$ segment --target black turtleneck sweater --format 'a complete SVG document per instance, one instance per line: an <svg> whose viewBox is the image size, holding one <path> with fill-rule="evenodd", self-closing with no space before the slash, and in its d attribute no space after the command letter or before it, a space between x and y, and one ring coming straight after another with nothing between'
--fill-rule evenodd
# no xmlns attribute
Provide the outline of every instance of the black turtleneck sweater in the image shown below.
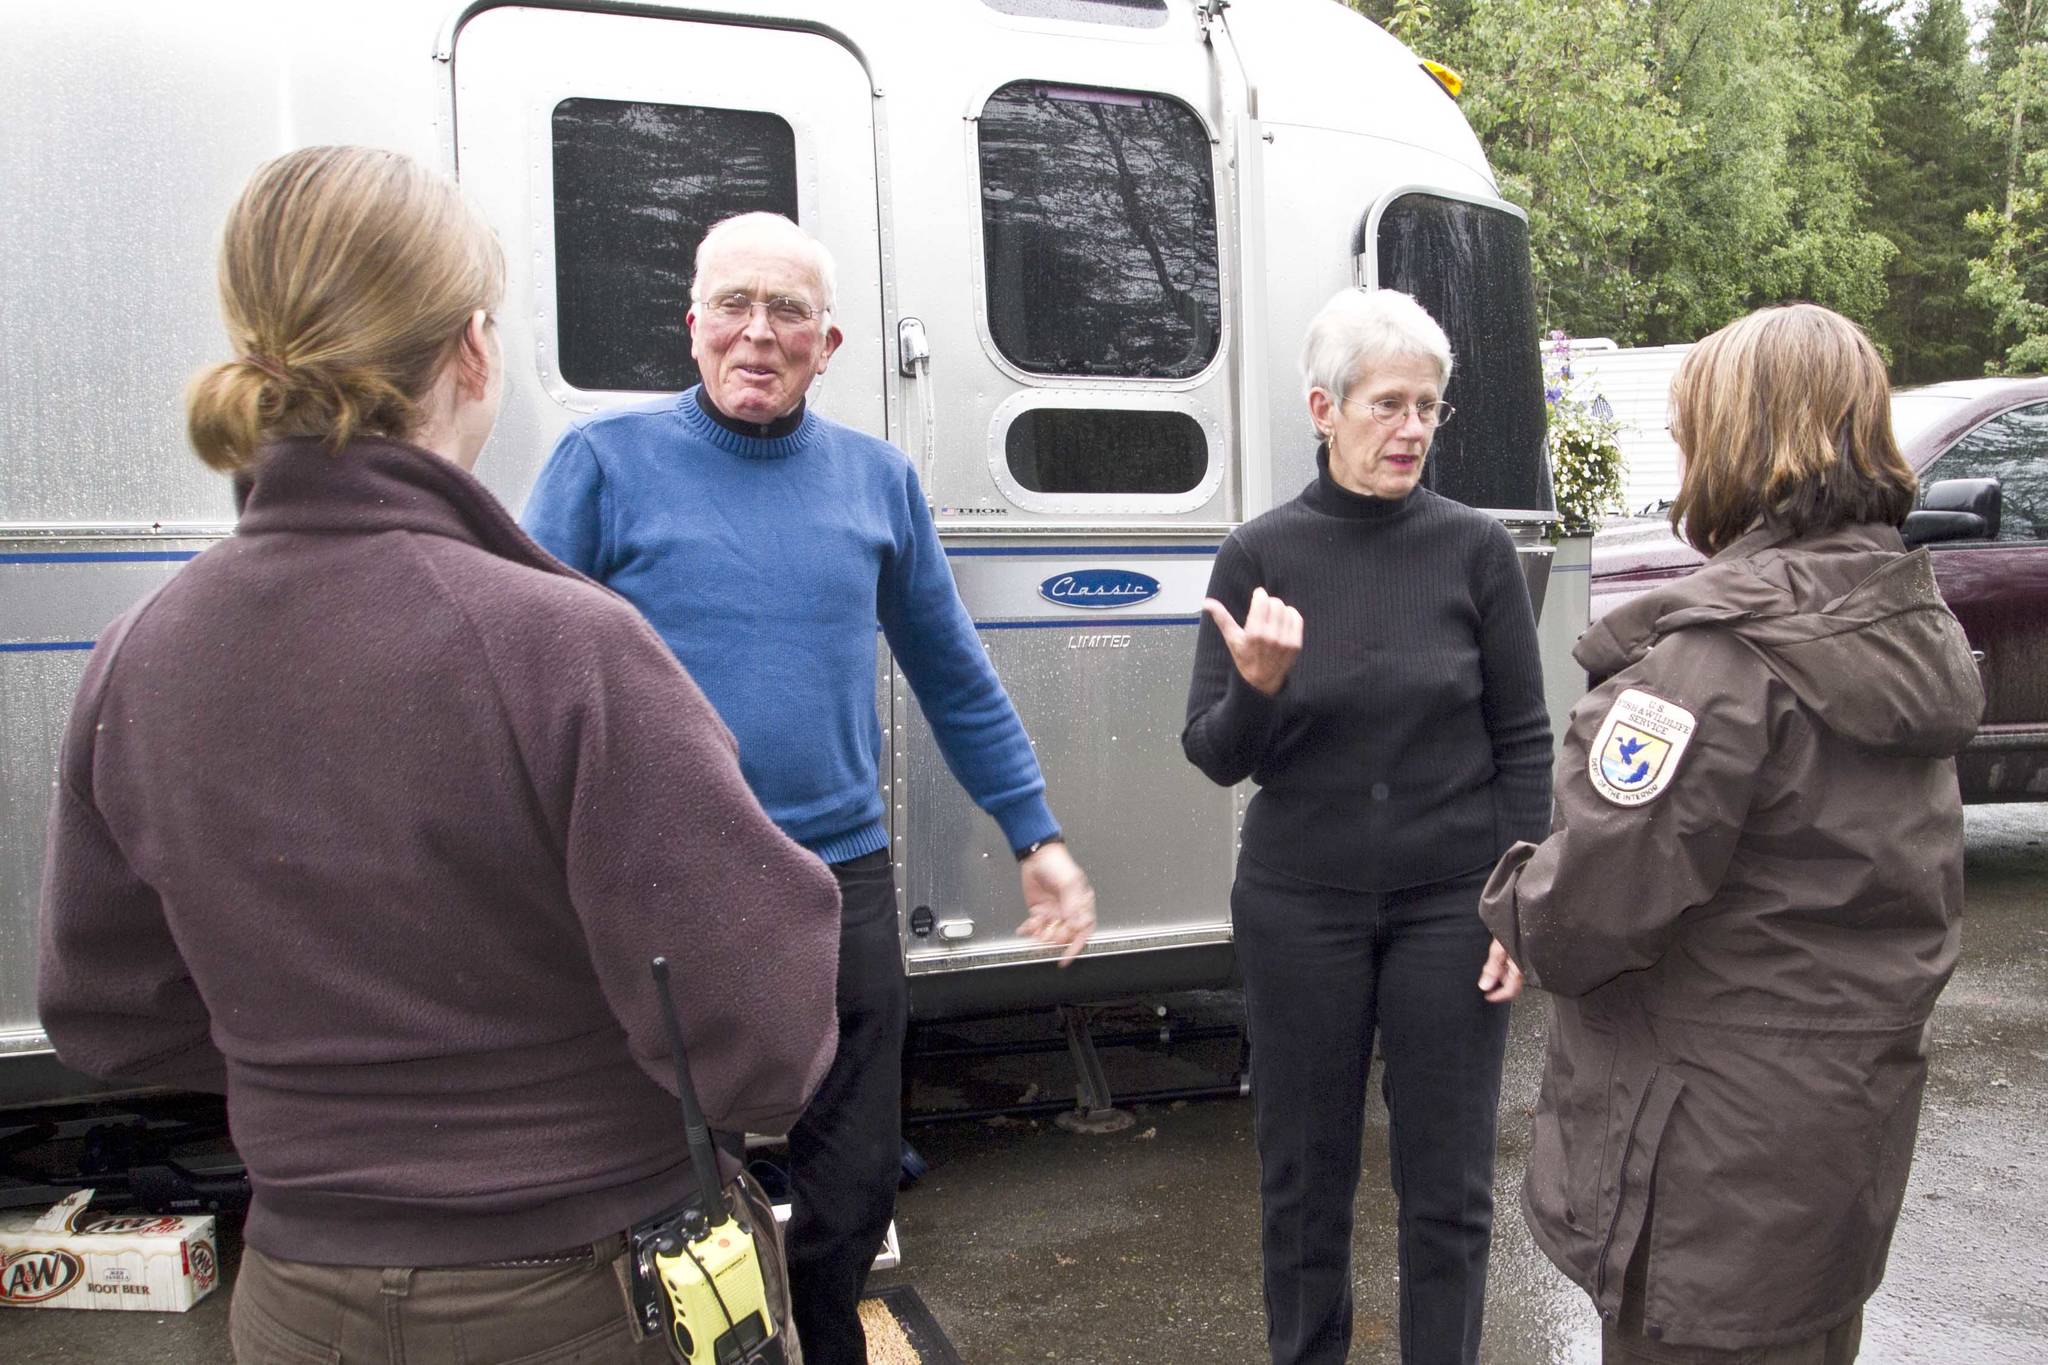
<svg viewBox="0 0 2048 1365"><path fill-rule="evenodd" d="M1533 614L1511 537L1494 518L1420 488L1399 501L1356 494L1333 481L1323 452L1317 478L1297 498L1239 527L1219 551L1208 591L1242 621L1254 588L1262 586L1304 615L1304 648L1277 695L1270 699L1243 682L1213 621L1201 622L1183 742L1185 753L1212 780L1229 786L1249 776L1259 784L1242 830L1242 854L1275 870L1318 883L1364 892L1415 887L1488 867L1517 840L1541 841L1549 826L1551 745Z"/></svg>
<svg viewBox="0 0 2048 1365"><path fill-rule="evenodd" d="M791 435L801 426L806 409L806 400L800 399L794 409L768 423L752 423L730 416L717 407L700 384L696 390L696 402L704 414L720 426L736 434L753 439L779 440Z"/></svg>

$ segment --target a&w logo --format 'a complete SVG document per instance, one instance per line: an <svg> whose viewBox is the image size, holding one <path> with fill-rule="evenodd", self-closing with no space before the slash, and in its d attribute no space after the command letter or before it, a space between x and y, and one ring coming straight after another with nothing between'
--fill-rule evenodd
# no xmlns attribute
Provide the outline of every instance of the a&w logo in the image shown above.
<svg viewBox="0 0 2048 1365"><path fill-rule="evenodd" d="M189 1254L190 1268L197 1292L203 1292L212 1287L217 1271L217 1267L212 1247L208 1242L201 1241L191 1246Z"/></svg>
<svg viewBox="0 0 2048 1365"><path fill-rule="evenodd" d="M83 1264L77 1256L62 1250L28 1250L9 1255L0 1264L0 1301L17 1304L37 1303L61 1295L79 1281L83 1274Z"/></svg>

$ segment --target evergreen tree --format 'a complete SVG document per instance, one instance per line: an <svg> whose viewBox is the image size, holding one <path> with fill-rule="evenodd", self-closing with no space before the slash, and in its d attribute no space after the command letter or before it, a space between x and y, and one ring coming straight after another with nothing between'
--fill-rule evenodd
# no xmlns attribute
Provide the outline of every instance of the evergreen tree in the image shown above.
<svg viewBox="0 0 2048 1365"><path fill-rule="evenodd" d="M1655 290L1640 269L1640 258L1674 159L1690 146L1672 98L1659 86L1655 46L1635 18L1635 0L1580 0L1566 7L1547 0L1498 0L1476 8L1449 48L1473 77L1464 109L1487 148L1505 195L1529 210L1539 315L1549 324L1575 334L1608 334L1626 342L1637 340Z"/></svg>
<svg viewBox="0 0 2048 1365"><path fill-rule="evenodd" d="M1793 0L1788 17L1795 36L1795 73L1790 90L1792 121L1784 154L1789 195L1786 238L1766 255L1753 288L1751 303L1798 298L1823 304L1868 325L1887 302L1885 271L1898 249L1888 238L1865 227L1870 174L1881 150L1874 96L1866 79L1860 42L1858 6L1835 0Z"/></svg>
<svg viewBox="0 0 2048 1365"><path fill-rule="evenodd" d="M1991 17L1990 80L1972 56L1962 0L1365 0L1344 1L1469 78L1463 105L1507 196L1529 210L1539 310L1545 325L1635 344L1693 340L1755 306L1801 297L1826 304L1870 326L1904 382L1972 371L2003 344L2007 366L2029 362L2029 338L2048 331L2048 164L2032 158L2048 145L2048 50L2030 57L2048 20L2048 0L2000 0Z"/></svg>
<svg viewBox="0 0 2048 1365"><path fill-rule="evenodd" d="M1864 175L1879 147L1870 97L1855 76L1856 43L1837 5L1785 3L1781 0L1650 0L1665 80L1692 140L1663 186L1646 264L1657 293L1647 339L1659 342L1692 340L1759 305L1807 297L1862 321L1873 317L1885 301L1882 271L1896 248L1863 225Z"/></svg>
<svg viewBox="0 0 2048 1365"><path fill-rule="evenodd" d="M1983 241L1984 253L1970 262L1970 296L1990 309L1999 345L2006 349L1986 366L2009 373L2048 371L2048 0L2001 0L1993 11L1987 53L1989 88L1979 103L1977 127L2000 138L2004 162L1998 202L1971 213L1967 225Z"/></svg>
<svg viewBox="0 0 2048 1365"><path fill-rule="evenodd" d="M1987 202L1994 177L1994 145L1972 118L1982 89L1983 72L1971 59L1968 19L1961 0L1930 0L1911 17L1901 39L1888 24L1866 38L1866 46L1892 40L1897 49L1888 61L1871 64L1884 149L1872 165L1870 223L1896 245L1897 253L1888 272L1889 300L1875 321L1874 334L1890 357L1896 382L1919 383L1976 373L1993 348L1990 311L1968 297L1971 240L1961 226L1972 208Z"/></svg>

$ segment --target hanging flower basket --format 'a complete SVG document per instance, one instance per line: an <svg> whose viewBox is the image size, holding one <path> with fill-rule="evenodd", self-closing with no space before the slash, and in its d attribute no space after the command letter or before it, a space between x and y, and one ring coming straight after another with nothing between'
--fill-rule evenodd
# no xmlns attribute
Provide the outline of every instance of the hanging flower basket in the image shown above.
<svg viewBox="0 0 2048 1365"><path fill-rule="evenodd" d="M1592 531L1601 517L1622 511L1623 454L1618 440L1619 426L1605 400L1597 397L1590 404L1574 390L1569 338L1563 331L1550 331L1544 355L1547 414L1547 447L1552 475L1554 496L1562 534L1582 534Z"/></svg>

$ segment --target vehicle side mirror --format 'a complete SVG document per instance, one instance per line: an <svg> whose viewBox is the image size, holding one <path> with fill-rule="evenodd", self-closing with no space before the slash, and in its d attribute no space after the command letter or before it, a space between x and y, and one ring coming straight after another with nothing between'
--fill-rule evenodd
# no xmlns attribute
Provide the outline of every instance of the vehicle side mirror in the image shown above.
<svg viewBox="0 0 2048 1365"><path fill-rule="evenodd" d="M1922 506L1908 514L1902 533L1908 548L1926 544L1997 539L2002 509L2002 486L1995 477L1940 480L1923 489Z"/></svg>

